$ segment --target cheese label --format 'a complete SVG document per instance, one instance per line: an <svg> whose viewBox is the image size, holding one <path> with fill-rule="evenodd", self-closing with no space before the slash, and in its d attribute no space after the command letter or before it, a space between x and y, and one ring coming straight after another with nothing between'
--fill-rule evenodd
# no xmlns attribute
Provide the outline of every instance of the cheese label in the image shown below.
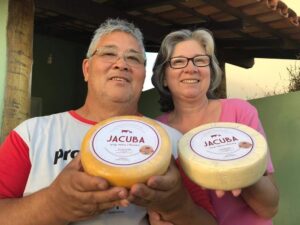
<svg viewBox="0 0 300 225"><path fill-rule="evenodd" d="M190 142L190 146L193 151L200 156L208 159L224 161L235 160L243 157L247 155L254 149L255 143L253 139L246 133L238 129L225 127L214 127L209 129L204 130L197 133L191 138Z"/></svg>
<svg viewBox="0 0 300 225"><path fill-rule="evenodd" d="M139 121L129 120L121 120L112 122L102 127L95 132L91 140L90 145L90 149L95 157L99 160L109 165L116 166L130 166L145 162L149 160L154 157L160 147L161 142L160 137L156 129L148 124Z"/></svg>

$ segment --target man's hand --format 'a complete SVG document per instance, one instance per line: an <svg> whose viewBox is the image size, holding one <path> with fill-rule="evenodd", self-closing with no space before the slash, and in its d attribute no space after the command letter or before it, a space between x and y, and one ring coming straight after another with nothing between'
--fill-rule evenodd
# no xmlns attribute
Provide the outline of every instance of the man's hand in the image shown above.
<svg viewBox="0 0 300 225"><path fill-rule="evenodd" d="M167 212L175 209L181 206L187 197L187 193L184 188L182 184L180 174L173 160L170 165L166 174L159 176L154 176L148 179L147 184L136 184L131 187L130 192L128 199L131 202L138 205L143 206L149 209L160 212Z"/></svg>
<svg viewBox="0 0 300 225"><path fill-rule="evenodd" d="M157 213L153 211L148 211L148 213L150 225L174 225L173 223L165 221L163 221L159 213Z"/></svg>
<svg viewBox="0 0 300 225"><path fill-rule="evenodd" d="M216 222L212 216L194 203L186 190L181 180L181 176L175 164L175 160L172 160L166 174L149 178L146 184L136 184L131 187L128 199L128 201L138 205L146 207L148 209L150 225L185 225L187 224L192 225L197 224L216 225Z"/></svg>
<svg viewBox="0 0 300 225"><path fill-rule="evenodd" d="M49 205L56 215L61 221L68 222L86 219L102 212L115 206L122 206L122 199L126 198L128 194L127 189L120 187L110 187L107 181L99 177L91 176L87 174L83 171L80 159L80 154L75 159L70 162L64 169L50 186L45 190L49 199Z"/></svg>

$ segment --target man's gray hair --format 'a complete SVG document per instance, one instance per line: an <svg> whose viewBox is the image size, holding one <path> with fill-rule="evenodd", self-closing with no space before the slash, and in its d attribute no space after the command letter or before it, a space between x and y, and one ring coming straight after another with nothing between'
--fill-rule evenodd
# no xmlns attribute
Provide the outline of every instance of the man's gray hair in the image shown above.
<svg viewBox="0 0 300 225"><path fill-rule="evenodd" d="M143 36L139 28L137 28L134 24L129 22L125 20L117 19L113 19L109 18L101 24L97 30L95 32L87 52L86 57L89 59L96 49L96 47L99 41L102 37L115 31L120 31L128 33L135 37L139 44L142 50L142 52L145 56L145 50L143 42Z"/></svg>

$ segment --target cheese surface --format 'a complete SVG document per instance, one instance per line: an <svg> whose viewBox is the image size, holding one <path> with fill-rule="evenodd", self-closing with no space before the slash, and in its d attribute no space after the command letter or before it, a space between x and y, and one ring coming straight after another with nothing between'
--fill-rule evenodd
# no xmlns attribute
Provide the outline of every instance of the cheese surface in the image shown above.
<svg viewBox="0 0 300 225"><path fill-rule="evenodd" d="M158 123L148 118L137 116L120 116L105 120L93 126L87 133L82 143L81 150L81 159L84 171L91 175L98 176L107 179L111 185L116 186L130 187L136 183L143 183L150 177L156 175L161 175L165 173L169 165L171 158L171 145L168 134Z"/></svg>
<svg viewBox="0 0 300 225"><path fill-rule="evenodd" d="M216 190L231 190L246 187L256 182L264 173L266 169L268 152L265 138L257 131L245 125L236 123L211 123L194 128L185 134L179 141L179 159L182 167L186 174L196 183L203 187Z"/></svg>

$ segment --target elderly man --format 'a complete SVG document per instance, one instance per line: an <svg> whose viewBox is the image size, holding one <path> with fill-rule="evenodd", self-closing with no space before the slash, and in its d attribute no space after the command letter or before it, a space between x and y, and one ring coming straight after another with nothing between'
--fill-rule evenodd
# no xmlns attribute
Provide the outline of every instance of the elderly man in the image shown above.
<svg viewBox="0 0 300 225"><path fill-rule="evenodd" d="M88 175L83 171L79 151L82 139L89 128L93 125L110 117L124 115L138 115L137 103L141 93L145 76L145 53L141 32L132 24L122 20L115 19L108 19L97 29L88 49L87 56L82 65L84 78L88 85L88 91L85 103L80 109L27 120L13 130L2 145L0 151L0 220L2 225L45 225L82 224L87 225L114 224L118 225L159 224L215 224L214 219L202 208L195 205L183 187L178 171L172 162L165 175L152 177L144 184L134 184L130 190L123 187L113 187L103 178ZM177 131L169 127L164 126L172 139L174 148L180 135ZM147 211L155 212L153 217L147 217Z"/></svg>

